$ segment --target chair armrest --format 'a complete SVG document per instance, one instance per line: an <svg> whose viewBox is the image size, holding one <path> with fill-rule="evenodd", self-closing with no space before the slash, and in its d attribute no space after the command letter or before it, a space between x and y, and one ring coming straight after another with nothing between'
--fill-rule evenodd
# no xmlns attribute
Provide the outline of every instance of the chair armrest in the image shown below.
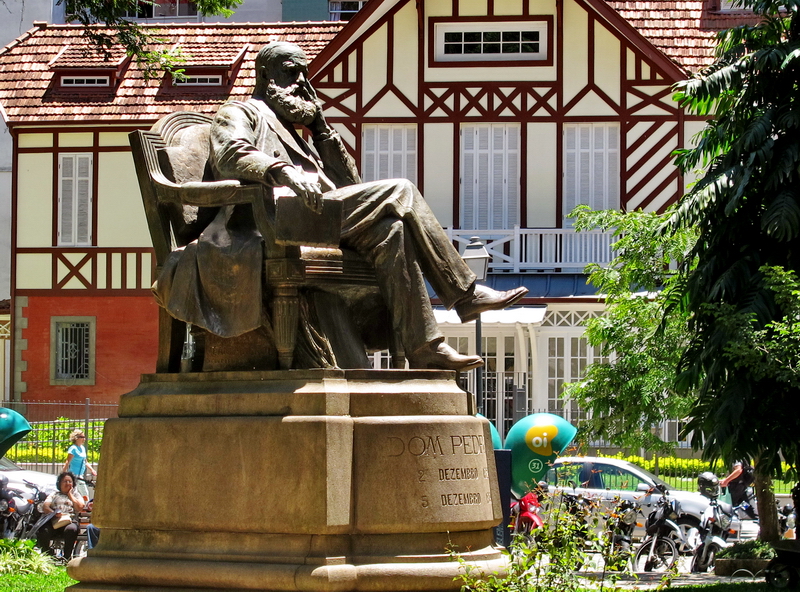
<svg viewBox="0 0 800 592"><path fill-rule="evenodd" d="M259 185L244 185L236 180L228 180L208 182L191 182L179 184L164 180L154 179L158 201L204 207L217 207L242 203L250 203L265 198L265 189Z"/></svg>

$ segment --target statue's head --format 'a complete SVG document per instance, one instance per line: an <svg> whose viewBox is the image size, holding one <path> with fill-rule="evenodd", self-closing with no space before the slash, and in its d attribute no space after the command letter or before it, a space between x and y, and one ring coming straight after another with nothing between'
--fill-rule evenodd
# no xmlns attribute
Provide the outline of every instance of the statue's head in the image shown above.
<svg viewBox="0 0 800 592"><path fill-rule="evenodd" d="M308 61L302 49L295 44L284 42L272 42L261 49L255 59L256 79L254 96L263 100L280 116L290 123L308 125L316 116L319 109L315 94L308 80Z"/></svg>

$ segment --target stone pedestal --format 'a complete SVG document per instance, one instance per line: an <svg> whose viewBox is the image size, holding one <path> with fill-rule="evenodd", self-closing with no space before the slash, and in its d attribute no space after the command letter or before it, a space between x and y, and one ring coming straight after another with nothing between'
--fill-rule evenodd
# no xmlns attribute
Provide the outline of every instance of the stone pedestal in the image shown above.
<svg viewBox="0 0 800 592"><path fill-rule="evenodd" d="M93 518L102 531L100 544L84 558L71 562L68 571L79 582L70 591L175 591L179 590L352 591L459 590L461 582L455 579L464 569L447 549L452 549L476 567L491 571L503 570L504 560L493 544L492 529L502 518L488 422L475 417L471 397L458 388L450 371L311 371L146 375L136 390L122 397L119 418L107 421L102 449L101 472Z"/></svg>

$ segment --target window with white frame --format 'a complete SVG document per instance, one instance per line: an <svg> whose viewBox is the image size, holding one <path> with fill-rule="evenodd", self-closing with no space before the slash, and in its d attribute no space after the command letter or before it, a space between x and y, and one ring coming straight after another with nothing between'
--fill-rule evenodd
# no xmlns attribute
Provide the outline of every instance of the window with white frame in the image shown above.
<svg viewBox="0 0 800 592"><path fill-rule="evenodd" d="M222 75L186 75L181 78L173 78L173 84L180 86L222 86Z"/></svg>
<svg viewBox="0 0 800 592"><path fill-rule="evenodd" d="M565 400L563 396L563 388L565 384L578 381L584 378L588 364L605 360L600 355L599 348L590 345L586 336L551 336L547 338L547 394L548 412L561 416L570 421L586 418L585 412L580 409L575 401Z"/></svg>
<svg viewBox="0 0 800 592"><path fill-rule="evenodd" d="M520 124L465 124L461 129L461 229L488 230L512 229L519 221L520 173Z"/></svg>
<svg viewBox="0 0 800 592"><path fill-rule="evenodd" d="M394 178L405 178L416 184L417 180L417 130L414 124L368 124L363 126L362 132L363 158L361 167L364 181L371 181Z"/></svg>
<svg viewBox="0 0 800 592"><path fill-rule="evenodd" d="M539 61L547 59L548 36L548 25L546 21L530 21L512 22L448 22L436 23L434 27L435 46L434 55L435 62L500 61Z"/></svg>
<svg viewBox="0 0 800 592"><path fill-rule="evenodd" d="M329 1L329 13L331 21L350 21L360 9L366 4L367 0L351 0L349 1Z"/></svg>
<svg viewBox="0 0 800 592"><path fill-rule="evenodd" d="M93 385L95 381L95 317L51 317L51 385Z"/></svg>
<svg viewBox="0 0 800 592"><path fill-rule="evenodd" d="M61 79L61 85L68 87L106 87L110 86L110 76L63 76Z"/></svg>
<svg viewBox="0 0 800 592"><path fill-rule="evenodd" d="M160 18L190 16L196 16L198 13L197 8L195 3L189 0L153 0L149 2L139 2L138 10L132 10L124 11L124 16L128 18L140 19L147 18Z"/></svg>
<svg viewBox="0 0 800 592"><path fill-rule="evenodd" d="M59 157L58 230L58 244L64 246L76 246L91 245L92 239L91 221L92 217L92 185L93 157L91 153L61 153Z"/></svg>
<svg viewBox="0 0 800 592"><path fill-rule="evenodd" d="M565 217L578 205L588 205L592 210L613 209L620 209L619 123L582 123L564 125L563 213ZM568 226L572 222L568 219L564 221Z"/></svg>

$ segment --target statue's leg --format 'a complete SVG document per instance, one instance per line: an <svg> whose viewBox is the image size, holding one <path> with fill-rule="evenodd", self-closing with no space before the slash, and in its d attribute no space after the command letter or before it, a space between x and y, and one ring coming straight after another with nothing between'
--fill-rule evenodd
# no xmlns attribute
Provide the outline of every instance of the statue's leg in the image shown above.
<svg viewBox="0 0 800 592"><path fill-rule="evenodd" d="M368 227L385 218L401 219L405 229L404 240L413 245L419 267L445 306L450 309L456 302L470 295L476 279L454 247L417 188L409 181L400 178L356 185L339 189L326 195L335 196L344 200L344 217L342 237L345 242L359 235Z"/></svg>
<svg viewBox="0 0 800 592"><path fill-rule="evenodd" d="M408 232L401 219L387 217L362 227L359 232L351 234L343 241L343 245L354 249L360 253L373 265L381 292L390 311L394 331L398 334L406 352L411 352L428 343L440 342L443 338L435 320L413 243L408 240Z"/></svg>

